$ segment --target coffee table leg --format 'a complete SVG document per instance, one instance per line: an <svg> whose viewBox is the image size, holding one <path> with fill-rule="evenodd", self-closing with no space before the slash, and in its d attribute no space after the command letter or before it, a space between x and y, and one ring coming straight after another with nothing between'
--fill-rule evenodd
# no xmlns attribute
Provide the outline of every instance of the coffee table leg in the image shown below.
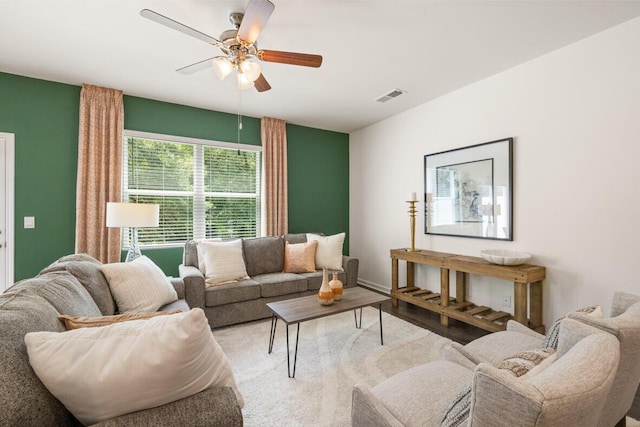
<svg viewBox="0 0 640 427"><path fill-rule="evenodd" d="M357 310L358 309L354 309L354 315L355 325L357 329L361 329L362 321L362 308L360 308L360 317L358 321Z"/></svg>
<svg viewBox="0 0 640 427"><path fill-rule="evenodd" d="M382 319L382 315L381 304L379 304L379 321L380 331L381 345L385 345L383 343L383 332Z"/></svg>
<svg viewBox="0 0 640 427"><path fill-rule="evenodd" d="M289 324L287 324L286 334L287 342L287 358L288 378L295 378L295 372L297 360L298 343L299 333L299 327L300 323L297 323L296 343L295 348L293 367L293 372L291 372L290 356L289 341Z"/></svg>
<svg viewBox="0 0 640 427"><path fill-rule="evenodd" d="M271 323L271 327L269 344L269 348L268 353L272 353L273 344L274 342L277 324L277 317L275 314L272 316Z"/></svg>

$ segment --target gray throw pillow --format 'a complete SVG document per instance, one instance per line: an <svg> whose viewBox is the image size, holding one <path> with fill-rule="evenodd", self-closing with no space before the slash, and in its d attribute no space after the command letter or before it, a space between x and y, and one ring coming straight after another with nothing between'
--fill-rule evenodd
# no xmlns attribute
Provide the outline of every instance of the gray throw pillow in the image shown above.
<svg viewBox="0 0 640 427"><path fill-rule="evenodd" d="M542 348L552 348L557 350L560 327L561 321L567 317L568 317L568 314L556 320L552 326L549 329L542 344ZM594 314L601 306L589 306L574 311L573 313L577 313ZM600 312L600 317L602 317Z"/></svg>

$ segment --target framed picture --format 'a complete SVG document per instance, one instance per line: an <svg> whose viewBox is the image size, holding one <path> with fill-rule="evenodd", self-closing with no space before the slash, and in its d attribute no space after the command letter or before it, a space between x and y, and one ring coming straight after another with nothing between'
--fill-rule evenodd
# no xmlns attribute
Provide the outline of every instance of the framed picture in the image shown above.
<svg viewBox="0 0 640 427"><path fill-rule="evenodd" d="M425 186L425 234L443 235L502 240L513 240L512 212L513 208L513 174L512 170L513 158L513 137L457 149L425 155L424 160Z"/></svg>

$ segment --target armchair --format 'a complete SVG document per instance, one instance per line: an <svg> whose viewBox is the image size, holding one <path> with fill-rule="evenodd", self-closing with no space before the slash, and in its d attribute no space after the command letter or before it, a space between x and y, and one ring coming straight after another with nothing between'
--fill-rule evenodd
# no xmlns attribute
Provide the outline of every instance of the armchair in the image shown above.
<svg viewBox="0 0 640 427"><path fill-rule="evenodd" d="M619 366L605 406L599 419L598 426L609 427L616 425L624 425L625 416L632 406L636 391L640 382L640 296L616 291L613 297L610 318L605 318L581 312L571 312L566 317L574 319L608 333L617 338L620 348L620 357ZM471 369L481 362L496 363L517 352L530 350L541 347L545 337L514 321L507 323L507 330L490 334L475 340L464 346L453 342L443 350L443 358L456 363Z"/></svg>
<svg viewBox="0 0 640 427"><path fill-rule="evenodd" d="M352 423L353 427L376 426L440 426L449 406L457 395L471 384L470 408L468 417L463 425L494 427L529 426L596 426L615 376L619 358L619 345L617 340L611 335L572 319L564 319L561 325L557 359L537 374L527 377L516 377L510 372L483 362L471 370L450 361L435 361L415 367L394 376L370 389L363 385L355 385L352 394Z"/></svg>

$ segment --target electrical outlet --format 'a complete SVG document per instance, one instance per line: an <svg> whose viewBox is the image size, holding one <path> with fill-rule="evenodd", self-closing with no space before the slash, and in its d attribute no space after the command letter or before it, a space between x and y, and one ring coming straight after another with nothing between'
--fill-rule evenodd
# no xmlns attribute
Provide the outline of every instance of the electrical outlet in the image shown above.
<svg viewBox="0 0 640 427"><path fill-rule="evenodd" d="M511 296L504 296L502 300L502 306L510 308L511 306Z"/></svg>

